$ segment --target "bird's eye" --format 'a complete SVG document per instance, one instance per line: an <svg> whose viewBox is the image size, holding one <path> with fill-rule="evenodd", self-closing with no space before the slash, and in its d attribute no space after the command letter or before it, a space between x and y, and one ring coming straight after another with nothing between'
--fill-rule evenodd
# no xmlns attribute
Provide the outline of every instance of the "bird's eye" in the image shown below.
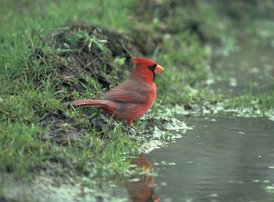
<svg viewBox="0 0 274 202"><path fill-rule="evenodd" d="M154 64L148 67L152 72L154 72L157 66L157 64Z"/></svg>

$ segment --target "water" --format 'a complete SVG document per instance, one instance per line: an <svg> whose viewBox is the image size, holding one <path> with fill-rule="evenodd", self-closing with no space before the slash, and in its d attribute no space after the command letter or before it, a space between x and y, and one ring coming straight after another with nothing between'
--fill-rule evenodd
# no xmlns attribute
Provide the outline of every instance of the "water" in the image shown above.
<svg viewBox="0 0 274 202"><path fill-rule="evenodd" d="M189 131L174 144L170 144L166 147L154 151L139 158L139 166L156 170L159 176L142 176L140 181L129 182L123 187L127 189L129 201L138 202L158 201L165 202L173 201L174 202L189 201L197 202L204 201L215 202L219 201L232 202L261 202L274 201L274 122L266 118L245 118L233 117L233 115L224 114L219 116L203 117L178 117L190 126L194 126L193 130ZM274 74L273 39L250 38L242 36L237 42L237 47L228 55L218 56L214 59L212 77L205 83L213 89L220 92L226 96L239 96L245 93L254 95L262 93L272 93L274 87L273 78Z"/></svg>
<svg viewBox="0 0 274 202"><path fill-rule="evenodd" d="M176 144L171 144L167 147L156 150L146 155L146 159L154 164L154 169L158 171L158 176L154 180L154 194L159 196L162 201L223 201L274 201L274 194L270 193L274 184L274 123L264 118L240 118L221 116L206 118L202 117L198 118L183 118L189 125L193 125L194 129L190 131L182 138L178 140Z"/></svg>
<svg viewBox="0 0 274 202"><path fill-rule="evenodd" d="M237 42L237 48L227 56L219 57L219 56L214 59L213 66L213 78L214 82L212 84L210 79L209 82L212 88L226 94L229 93L229 95L241 95L244 93L248 93L257 94L263 92L271 93L273 89L274 85L273 81L274 71L274 56L273 58L274 45L270 45L274 42L267 40L263 40L259 38L241 37Z"/></svg>

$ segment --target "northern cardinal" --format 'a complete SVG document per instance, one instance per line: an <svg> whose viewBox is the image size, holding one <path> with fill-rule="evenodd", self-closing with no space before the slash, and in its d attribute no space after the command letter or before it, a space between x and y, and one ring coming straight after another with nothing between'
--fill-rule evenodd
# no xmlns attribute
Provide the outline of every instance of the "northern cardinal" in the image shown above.
<svg viewBox="0 0 274 202"><path fill-rule="evenodd" d="M146 113L151 107L156 97L156 85L154 82L156 74L164 70L164 68L159 65L154 61L149 59L143 58L135 58L131 61L136 64L136 65L128 80L123 82L117 86L111 89L103 95L101 99L86 99L73 101L71 104L75 106L85 106L98 107L107 113L111 115L117 120L123 121L127 121L130 126L133 121L137 119Z"/></svg>

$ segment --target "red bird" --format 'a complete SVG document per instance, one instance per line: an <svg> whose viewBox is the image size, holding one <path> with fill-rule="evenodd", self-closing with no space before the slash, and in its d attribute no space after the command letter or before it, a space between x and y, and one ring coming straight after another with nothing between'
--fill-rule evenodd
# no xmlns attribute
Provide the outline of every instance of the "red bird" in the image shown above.
<svg viewBox="0 0 274 202"><path fill-rule="evenodd" d="M159 65L154 61L149 59L143 58L135 58L131 60L136 64L136 66L128 79L117 86L111 89L103 95L101 99L86 99L73 101L71 105L78 106L87 106L98 107L107 113L111 115L117 120L123 121L127 121L130 126L133 121L139 118L147 112L151 107L156 97L156 85L154 82L156 74L164 70L164 68Z"/></svg>

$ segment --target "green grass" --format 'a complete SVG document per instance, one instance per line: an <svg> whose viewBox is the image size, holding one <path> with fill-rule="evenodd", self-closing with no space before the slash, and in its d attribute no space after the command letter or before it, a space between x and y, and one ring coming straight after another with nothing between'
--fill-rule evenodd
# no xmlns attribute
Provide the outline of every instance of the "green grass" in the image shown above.
<svg viewBox="0 0 274 202"><path fill-rule="evenodd" d="M57 50L50 49L43 38L53 32L73 22L79 21L92 24L99 24L114 29L123 30L132 21L128 18L131 1L123 1L118 4L112 1L82 1L62 1L58 3L54 1L41 1L37 2L29 1L20 2L12 1L1 1L1 18L0 23L2 28L0 32L1 45L0 50L0 81L1 85L0 94L0 130L1 134L0 149L0 157L1 161L0 172L7 172L19 176L29 175L35 167L44 165L54 157L59 157L65 162L70 162L77 171L97 171L104 170L105 175L110 174L105 166L117 164L111 173L121 172L128 163L124 160L127 155L136 153L135 147L130 139L121 135L120 126L115 126L114 131L106 131L109 140L101 139L101 135L91 126L86 135L81 139L69 146L63 147L53 144L50 138L49 129L40 127L40 121L50 114L57 114L61 111L69 117L79 118L78 124L87 124L86 118L73 110L67 109L65 104L59 99L66 96L66 90L55 92L52 83L54 75L52 66L43 64L36 59L30 64L30 60L36 48L42 48L48 50L50 54L54 54ZM85 40L83 41L91 46L95 45L103 49L103 42L94 38L89 38L84 32L74 37ZM102 90L91 78L87 78L89 84L94 85L97 90Z"/></svg>
<svg viewBox="0 0 274 202"><path fill-rule="evenodd" d="M17 124L10 124L7 126L1 126L0 131L1 150L0 159L2 163L0 167L1 171L5 171L15 173L21 175L25 174L30 166L34 165L42 160L44 151L49 150L50 145L46 143L42 143L35 140L43 130L35 125L29 126L25 125L16 123Z"/></svg>
<svg viewBox="0 0 274 202"><path fill-rule="evenodd" d="M0 48L1 82L0 96L1 132L7 136L5 143L1 141L1 154L9 154L2 156L1 172L9 171L19 175L27 174L33 168L51 160L53 155L61 156L64 161L73 162L74 167L81 171L87 171L102 170L101 175L108 175L110 171L115 173L127 170L128 162L124 160L127 155L135 154L140 143L134 141L122 134L120 126L115 126L114 131L105 131L109 139L106 144L89 120L101 113L95 110L86 115L77 110L68 109L62 100L69 94L65 89L54 91L53 81L55 76L54 69L51 64L41 64L40 59L30 59L38 48L42 49L49 55L57 54L65 50L56 50L48 46L44 39L55 31L72 23L79 22L89 24L97 24L103 27L131 33L128 28L138 21L131 9L139 3L132 1L125 0L118 3L110 0L100 1L59 1L39 1L35 2L26 0L20 3L13 1L1 1L1 29L0 34L2 42ZM191 102L199 102L206 93L190 94L191 90L197 82L207 77L208 69L204 68L209 65L210 51L201 44L196 36L187 31L175 34L162 42L162 46L157 56L157 61L165 66L167 71L157 78L159 99L164 104L169 104ZM41 128L40 122L51 113L57 115L61 112L78 123L79 127L87 129L83 138L66 147L61 147L51 143L49 128ZM73 42L83 41L90 48L95 46L107 53L103 41L89 35L84 30L68 38ZM85 89L84 96L95 95L103 89L92 77L87 77L88 85ZM178 17L170 15L168 20L177 19L175 23L187 17L184 12L178 12ZM117 58L117 67L123 63L123 58ZM150 28L154 29L161 29L155 22ZM153 13L155 19L161 20L157 13ZM184 86L183 93L178 94L178 90ZM72 96L78 97L77 92L72 92ZM69 121L65 127L73 127ZM39 137L48 137L47 142ZM199 21L199 17L195 16L195 20ZM156 37L161 37L160 31ZM189 17L185 20L188 24ZM92 86L93 91L88 87ZM133 40L138 40L138 36ZM36 149L40 145L41 149Z"/></svg>
<svg viewBox="0 0 274 202"><path fill-rule="evenodd" d="M256 109L266 110L273 109L274 107L274 92L271 94L261 94L257 95L247 94L237 97L232 97L227 99L226 102L226 103L228 106L237 108L238 107L242 108L247 107L252 107Z"/></svg>

